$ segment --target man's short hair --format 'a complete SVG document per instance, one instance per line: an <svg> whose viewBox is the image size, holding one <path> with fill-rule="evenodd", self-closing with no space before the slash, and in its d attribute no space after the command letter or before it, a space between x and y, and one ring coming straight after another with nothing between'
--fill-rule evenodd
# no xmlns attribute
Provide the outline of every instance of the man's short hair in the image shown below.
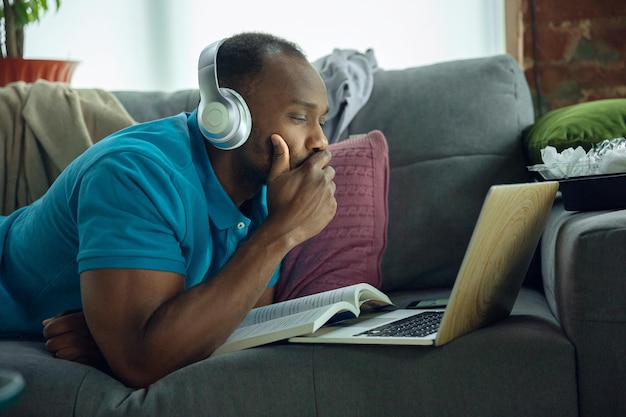
<svg viewBox="0 0 626 417"><path fill-rule="evenodd" d="M246 32L227 38L220 47L217 58L218 80L221 87L231 88L241 94L245 94L250 81L262 71L266 56L273 53L281 53L306 60L306 56L297 44L271 34L256 32Z"/></svg>

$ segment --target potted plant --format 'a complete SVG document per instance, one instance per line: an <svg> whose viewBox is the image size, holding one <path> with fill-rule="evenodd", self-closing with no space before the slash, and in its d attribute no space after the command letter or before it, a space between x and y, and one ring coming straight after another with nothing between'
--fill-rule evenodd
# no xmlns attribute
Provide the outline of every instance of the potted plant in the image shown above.
<svg viewBox="0 0 626 417"><path fill-rule="evenodd" d="M69 82L77 63L73 61L41 59L24 59L24 30L27 25L38 22L45 13L51 9L48 0L3 0L0 4L0 26L5 33L0 34L2 50L0 56L0 86L16 81L32 82L41 78L56 81ZM50 0L54 5L57 11L60 6L61 0Z"/></svg>

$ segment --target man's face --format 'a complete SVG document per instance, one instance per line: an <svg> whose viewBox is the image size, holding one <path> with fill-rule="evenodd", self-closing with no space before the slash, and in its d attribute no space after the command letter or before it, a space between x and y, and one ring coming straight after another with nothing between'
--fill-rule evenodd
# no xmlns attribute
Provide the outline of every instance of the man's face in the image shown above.
<svg viewBox="0 0 626 417"><path fill-rule="evenodd" d="M253 122L250 136L245 145L239 149L248 172L259 177L264 182L270 170L273 154L273 149L270 138L272 134L278 134L283 137L289 148L291 169L295 168L316 151L327 149L328 143L322 129L328 109L328 103L325 85L317 71L305 60L281 54L273 54L268 57L262 73L252 82L249 92L245 98L250 110Z"/></svg>

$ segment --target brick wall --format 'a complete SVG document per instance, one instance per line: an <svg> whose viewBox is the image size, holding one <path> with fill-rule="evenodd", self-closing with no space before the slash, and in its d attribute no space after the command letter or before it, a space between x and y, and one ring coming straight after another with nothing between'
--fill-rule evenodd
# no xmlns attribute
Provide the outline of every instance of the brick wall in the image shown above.
<svg viewBox="0 0 626 417"><path fill-rule="evenodd" d="M540 116L550 110L577 103L607 98L626 97L626 0L522 0L521 7L523 26L523 67L532 92L536 107L536 115Z"/></svg>

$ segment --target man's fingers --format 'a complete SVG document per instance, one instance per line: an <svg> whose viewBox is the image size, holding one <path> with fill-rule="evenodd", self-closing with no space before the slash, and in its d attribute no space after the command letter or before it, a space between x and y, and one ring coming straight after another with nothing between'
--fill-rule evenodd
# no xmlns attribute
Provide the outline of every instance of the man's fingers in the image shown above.
<svg viewBox="0 0 626 417"><path fill-rule="evenodd" d="M42 321L42 325L46 326L47 324L56 319L63 316L71 315L77 313L82 313L82 309L73 309L71 310L67 310L60 313L55 316L45 319Z"/></svg>
<svg viewBox="0 0 626 417"><path fill-rule="evenodd" d="M331 152L327 150L323 150L325 151L320 151L315 153L309 157L305 163L311 164L320 168L323 168L327 167L332 158Z"/></svg>
<svg viewBox="0 0 626 417"><path fill-rule="evenodd" d="M95 342L90 334L81 332L69 332L47 339L45 345L47 350L51 352L56 352L69 347L82 347L97 348Z"/></svg>
<svg viewBox="0 0 626 417"><path fill-rule="evenodd" d="M70 361L94 367L105 372L110 372L110 369L105 359L99 350L95 349L82 349L75 347L70 347L54 352L56 358Z"/></svg>
<svg viewBox="0 0 626 417"><path fill-rule="evenodd" d="M94 340L89 330L82 310L73 310L64 312L56 316L43 321L43 333L46 340L45 346L48 351L54 354L56 358L67 360L92 366L103 371L108 372L109 368L106 361Z"/></svg>
<svg viewBox="0 0 626 417"><path fill-rule="evenodd" d="M80 363L85 363L101 357L101 354L95 349L88 349L81 347L74 346L71 346L55 351L55 357L66 360L73 361L79 361L79 359L84 358Z"/></svg>
<svg viewBox="0 0 626 417"><path fill-rule="evenodd" d="M324 172L328 179L332 181L333 180L334 180L336 173L335 169L331 166L326 166L326 168L324 168Z"/></svg>
<svg viewBox="0 0 626 417"><path fill-rule="evenodd" d="M50 338L69 332L74 332L78 329L88 332L87 325L82 310L65 313L42 321L43 327L43 334L45 338Z"/></svg>

